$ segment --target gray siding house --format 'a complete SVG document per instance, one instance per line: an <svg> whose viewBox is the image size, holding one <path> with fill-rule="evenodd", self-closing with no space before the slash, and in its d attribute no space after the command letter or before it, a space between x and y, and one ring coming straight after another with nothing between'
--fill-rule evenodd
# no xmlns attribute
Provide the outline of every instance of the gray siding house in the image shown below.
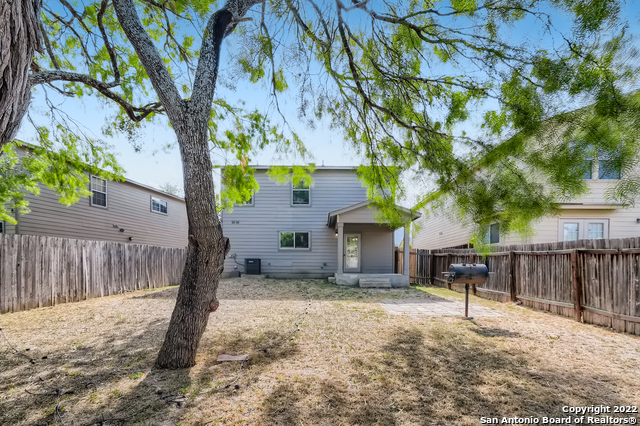
<svg viewBox="0 0 640 426"><path fill-rule="evenodd" d="M338 284L351 285L362 284L361 280L378 280L394 286L409 285L408 262L403 274L394 274L394 253L393 228L385 224L377 223L374 217L376 211L367 200L366 189L358 179L354 167L317 167L313 175L313 186L300 185L295 188L291 182L280 184L270 179L267 174L268 166L253 166L260 189L246 205L235 205L232 212L222 212L223 233L230 239L231 250L225 262L225 277L244 274L244 259L260 259L261 273L270 277L298 277L321 278L335 277ZM399 207L413 220L420 216Z"/></svg>
<svg viewBox="0 0 640 426"><path fill-rule="evenodd" d="M109 181L93 176L89 176L92 195L70 206L61 205L55 192L40 184L40 195L26 194L25 199L29 201L30 213L24 215L14 214L17 224L0 221L0 233L33 235L139 244L179 248L187 247L188 226L185 201L181 198L130 180L122 182Z"/></svg>

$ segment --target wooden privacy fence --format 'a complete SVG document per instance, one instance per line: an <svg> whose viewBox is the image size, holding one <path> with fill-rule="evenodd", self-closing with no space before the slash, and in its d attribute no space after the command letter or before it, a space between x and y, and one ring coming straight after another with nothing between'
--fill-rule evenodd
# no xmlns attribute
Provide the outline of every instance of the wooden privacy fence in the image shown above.
<svg viewBox="0 0 640 426"><path fill-rule="evenodd" d="M430 272L432 258L429 254L429 250L415 249L410 249L409 273L411 282L418 284L426 284L430 283L430 279L429 270ZM403 273L403 265L404 253L402 249L395 248L395 272L401 274Z"/></svg>
<svg viewBox="0 0 640 426"><path fill-rule="evenodd" d="M110 295L140 289L179 285L187 249L170 248L108 242L25 235L0 235L0 313L14 312Z"/></svg>
<svg viewBox="0 0 640 426"><path fill-rule="evenodd" d="M464 263L481 262L487 264L489 271L493 272L484 286L472 286L472 292L478 296L500 301L521 301L524 305L574 318L578 321L612 327L616 330L640 335L640 237L611 240L583 240L543 244L499 246L489 254L478 253L473 249L450 249L432 250L423 256L430 258L422 263L430 266L426 273L424 269L417 273L421 278L428 277L432 284L452 288L445 280L443 274L451 263ZM453 285L454 290L463 291L465 285ZM412 282L420 282L412 277Z"/></svg>

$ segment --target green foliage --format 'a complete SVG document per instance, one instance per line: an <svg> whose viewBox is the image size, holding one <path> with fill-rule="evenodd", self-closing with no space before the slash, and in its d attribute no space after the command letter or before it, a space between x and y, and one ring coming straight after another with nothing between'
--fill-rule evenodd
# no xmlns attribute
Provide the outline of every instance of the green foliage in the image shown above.
<svg viewBox="0 0 640 426"><path fill-rule="evenodd" d="M270 167L267 173L270 178L271 179L278 183L285 183L291 181L295 188L302 184L306 185L310 187L313 186L313 182L312 173L316 170L315 163L303 166L274 166Z"/></svg>
<svg viewBox="0 0 640 426"><path fill-rule="evenodd" d="M328 118L363 160L359 176L369 188L369 197L381 212L381 219L399 225L408 219L394 205L407 201L406 185L423 188L415 208L421 208L446 195L455 205L454 209L479 227L500 220L502 231L526 231L529 222L557 210L557 203L583 194L587 190L580 172L590 155L607 155L615 167L623 171L623 178L608 191L609 198L632 205L640 187L634 168L638 161L638 101L626 93L637 86L638 62L617 0L550 0L478 2L474 0L365 2L356 7L343 2L302 2L287 0L265 3L263 13L239 25L233 36L231 78L243 76L253 83L269 84L279 113L278 96L294 90L299 96L300 116L312 121ZM131 105L151 105L158 100L140 60L126 39L110 4L101 13L101 2L92 0L82 3L81 19L61 20L52 6L43 8L43 20L53 57L46 53L36 58L39 66L81 72L108 83L117 77L110 62L117 60L121 80L111 90ZM294 153L306 160L308 152L281 112L282 127L271 123L264 111L247 111L224 100L215 100L209 123L210 144L217 166L225 166L220 204L224 209L246 201L258 187L248 165L257 152L270 146L281 157ZM165 12L141 0L136 3L145 28L157 44L163 60L188 99L202 34L191 31L190 25L201 29L217 5L213 0L176 0L165 3ZM123 107L105 126L105 135L123 134L135 141L142 126L157 119L158 109L134 123ZM268 174L277 181L310 182L309 171L274 167ZM42 178L59 187L65 201L73 201L79 182L71 180L66 187L58 172L50 172ZM107 97L78 83L64 83L64 89L80 96ZM520 35L524 30L541 38L538 47ZM101 22L113 48L111 53L97 28Z"/></svg>
<svg viewBox="0 0 640 426"><path fill-rule="evenodd" d="M17 140L2 147L0 158L0 219L15 224L15 215L29 213L28 202L25 198L25 193L39 194L40 188L39 183L57 192L61 204L68 205L75 203L81 198L89 196L89 173L111 180L121 180L123 171L106 144L96 140L83 140L60 125L53 136L45 127L39 128L38 146L31 145L27 146ZM18 147L22 147L23 154L19 158Z"/></svg>

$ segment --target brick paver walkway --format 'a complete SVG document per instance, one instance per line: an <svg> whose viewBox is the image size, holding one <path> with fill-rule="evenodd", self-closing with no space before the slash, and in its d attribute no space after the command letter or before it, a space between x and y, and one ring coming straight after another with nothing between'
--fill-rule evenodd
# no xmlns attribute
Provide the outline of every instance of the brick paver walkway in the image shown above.
<svg viewBox="0 0 640 426"><path fill-rule="evenodd" d="M454 301L443 299L403 299L395 300L385 299L380 303L381 307L390 314L395 315L405 315L414 317L425 316L464 316L464 302ZM469 315L472 317L505 316L497 310L469 303Z"/></svg>

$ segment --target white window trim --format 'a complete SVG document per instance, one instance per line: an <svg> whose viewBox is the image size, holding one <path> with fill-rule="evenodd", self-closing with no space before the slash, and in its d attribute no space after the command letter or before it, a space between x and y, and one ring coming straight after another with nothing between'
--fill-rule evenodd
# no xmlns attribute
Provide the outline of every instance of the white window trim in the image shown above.
<svg viewBox="0 0 640 426"><path fill-rule="evenodd" d="M312 243L312 235L311 231L303 230L284 230L282 231L278 231L278 250L287 251L311 251ZM308 248L295 248L295 233L308 233ZM281 243L281 233L294 233L294 247L281 247L280 243Z"/></svg>
<svg viewBox="0 0 640 426"><path fill-rule="evenodd" d="M565 217L559 219L558 232L558 241L564 241L564 223L578 223L579 228L578 231L578 240L583 239L588 239L588 223L604 223L603 232L603 239L609 239L610 229L610 218L563 218Z"/></svg>
<svg viewBox="0 0 640 426"><path fill-rule="evenodd" d="M90 180L90 192L91 190L90 202L91 206L101 208L107 209L108 207L108 183L106 179L100 177L95 175L91 175ZM95 178L103 180L105 184L105 206L100 205L98 204L94 204L93 199L93 178ZM98 191L96 192L100 192L102 191Z"/></svg>
<svg viewBox="0 0 640 426"><path fill-rule="evenodd" d="M164 199L151 195L150 198L150 210L153 214L154 213L162 215L168 215L168 201ZM166 213L160 212L162 211L157 211L153 209L153 200L156 199L157 201L164 202L166 205L167 212Z"/></svg>
<svg viewBox="0 0 640 426"><path fill-rule="evenodd" d="M301 189L297 188L299 189L294 188L293 180L292 182L291 180L290 187L290 205L293 207L311 207L312 203L312 196L311 185L309 185L309 188ZM305 204L294 204L293 199L293 191L295 190L307 190L309 194L309 203Z"/></svg>

